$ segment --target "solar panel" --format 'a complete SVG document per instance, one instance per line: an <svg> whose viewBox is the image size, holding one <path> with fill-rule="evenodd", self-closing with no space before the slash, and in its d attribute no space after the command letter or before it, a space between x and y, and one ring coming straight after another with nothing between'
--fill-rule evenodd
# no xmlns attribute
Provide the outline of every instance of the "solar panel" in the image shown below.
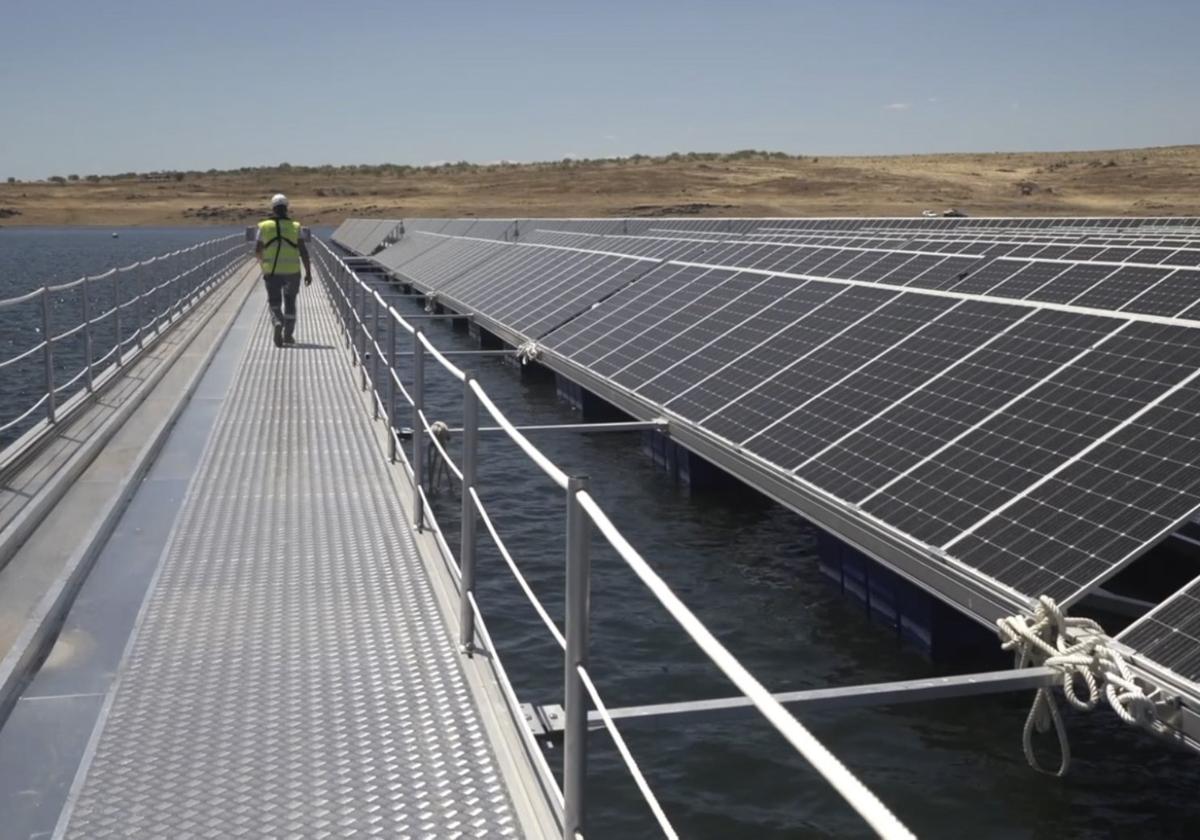
<svg viewBox="0 0 1200 840"><path fill-rule="evenodd" d="M955 553L1026 592L1035 584L1066 601L1100 582L1113 567L1118 567L1176 528L1195 509L1200 493L1200 472L1194 457L1200 438L1200 391L1192 381L1142 410L1139 415L1074 458L1062 461L1061 467L961 540Z"/></svg>
<svg viewBox="0 0 1200 840"><path fill-rule="evenodd" d="M1103 309L1119 310L1128 306L1132 311L1140 311L1135 301L1143 293L1167 277L1171 273L1170 269L1155 268L1140 266L1123 266L1118 268L1099 283L1071 301L1072 305Z"/></svg>
<svg viewBox="0 0 1200 840"><path fill-rule="evenodd" d="M1020 299L1036 296L1036 293L1070 268L1070 263L1030 261L1013 274L985 292L990 296Z"/></svg>
<svg viewBox="0 0 1200 840"><path fill-rule="evenodd" d="M947 320L963 332L950 333L945 346L939 346L935 336L927 336L929 378L830 445L795 468L798 473L841 498L860 503L897 480L947 443L962 435L1077 356L1098 338L1101 332L1082 323L1080 316L1051 311L1043 312L979 302L956 309Z"/></svg>
<svg viewBox="0 0 1200 840"><path fill-rule="evenodd" d="M666 365L652 354L635 362L623 374L640 395L650 400L664 404L677 395L682 395L692 387L718 370L770 342L781 332L837 291L836 287L811 281L799 281L774 275L754 285L720 311L712 321L709 340L673 364Z"/></svg>
<svg viewBox="0 0 1200 840"><path fill-rule="evenodd" d="M1200 272L1180 269L1171 273L1133 299L1123 309L1147 314L1172 317L1185 316L1200 298Z"/></svg>
<svg viewBox="0 0 1200 840"><path fill-rule="evenodd" d="M511 251L515 246L490 240L450 238L435 234L414 234L435 245L392 267L408 279L421 285L424 289L440 292L456 278L470 271L485 262Z"/></svg>
<svg viewBox="0 0 1200 840"><path fill-rule="evenodd" d="M353 248L360 253L367 255L375 253L399 224L399 220L392 219L378 221L367 229L363 236L361 236Z"/></svg>
<svg viewBox="0 0 1200 840"><path fill-rule="evenodd" d="M1200 683L1200 579L1197 579L1133 624L1118 636L1118 640L1156 663L1193 683Z"/></svg>
<svg viewBox="0 0 1200 840"><path fill-rule="evenodd" d="M389 269L398 269L411 260L428 250L440 245L445 244L446 240L424 234L420 232L409 232L399 241L374 255L373 259L379 264Z"/></svg>
<svg viewBox="0 0 1200 840"><path fill-rule="evenodd" d="M639 313L619 330L598 344L601 351L588 366L599 375L611 376L653 351L658 351L660 364L669 364L669 357L660 346L664 340L679 333L683 325L694 325L712 314L735 296L762 282L763 276L720 269L711 269L654 306Z"/></svg>
<svg viewBox="0 0 1200 840"><path fill-rule="evenodd" d="M408 278L472 311L488 316L521 334L535 338L560 325L657 265L655 261L553 247L443 236L443 244L408 261L398 269Z"/></svg>
<svg viewBox="0 0 1200 840"><path fill-rule="evenodd" d="M522 297L505 299L497 293L479 303L482 311L523 334L537 339L615 291L631 283L658 263L605 255L590 255L589 258L562 265L559 272L538 282L530 282L517 292Z"/></svg>
<svg viewBox="0 0 1200 840"><path fill-rule="evenodd" d="M1045 302L1066 304L1083 294L1100 283L1115 271L1116 267L1106 264L1069 264L1066 270L1054 277L1053 282L1037 289L1036 300Z"/></svg>
<svg viewBox="0 0 1200 840"><path fill-rule="evenodd" d="M730 440L746 440L791 412L793 408L809 399L895 345L954 304L951 299L897 293L857 286L838 296L796 326L805 341L816 334L825 338L811 347L785 335L771 353L783 351L788 358L787 363L724 405L718 407L700 420L703 426ZM829 328L809 329L809 320L830 317ZM784 457L794 463L802 453L787 452ZM794 346L801 351L794 354L785 349ZM772 456L772 463L781 462Z"/></svg>
<svg viewBox="0 0 1200 840"><path fill-rule="evenodd" d="M1111 319L1083 317L1077 329L1101 338L1100 343L1009 403L966 434L947 443L910 472L863 503L863 508L933 546L950 545L953 539L1097 437L1130 416L1141 405L1187 373L1178 347L1169 340L1156 340L1159 325L1133 324ZM1196 332L1179 327L1178 333Z"/></svg>

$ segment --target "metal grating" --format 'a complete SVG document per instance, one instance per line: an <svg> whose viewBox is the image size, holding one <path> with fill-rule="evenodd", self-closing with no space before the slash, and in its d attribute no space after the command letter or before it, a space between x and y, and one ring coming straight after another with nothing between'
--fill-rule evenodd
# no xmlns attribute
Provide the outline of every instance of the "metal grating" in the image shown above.
<svg viewBox="0 0 1200 840"><path fill-rule="evenodd" d="M348 371L338 351L333 311L321 293L302 294L299 348L276 350L264 329L250 343L189 492L110 698L56 836L71 838L140 837L511 837L520 834L517 821L450 638Z"/></svg>

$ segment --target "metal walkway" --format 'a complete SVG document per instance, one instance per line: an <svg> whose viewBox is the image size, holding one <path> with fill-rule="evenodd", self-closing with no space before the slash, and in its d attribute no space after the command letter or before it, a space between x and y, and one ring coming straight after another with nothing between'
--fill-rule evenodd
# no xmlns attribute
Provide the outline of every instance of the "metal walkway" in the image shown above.
<svg viewBox="0 0 1200 840"><path fill-rule="evenodd" d="M282 351L272 346L261 318L265 308L258 295L248 304L258 322L238 366L142 608L113 689L107 698L58 826L55 837L518 836L522 830L470 687L352 375L339 353L334 311L316 284L301 296L300 346Z"/></svg>

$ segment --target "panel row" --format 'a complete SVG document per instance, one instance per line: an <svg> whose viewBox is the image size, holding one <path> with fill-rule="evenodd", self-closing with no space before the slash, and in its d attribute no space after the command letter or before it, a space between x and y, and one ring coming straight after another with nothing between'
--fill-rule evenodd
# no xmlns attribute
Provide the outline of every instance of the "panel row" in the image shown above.
<svg viewBox="0 0 1200 840"><path fill-rule="evenodd" d="M667 263L544 338L545 346L736 447L798 477L889 526L950 555L1025 594L1075 595L1166 532L1193 509L1200 484L1200 447L1187 447L1191 382L1200 361L1200 329L879 288Z"/></svg>

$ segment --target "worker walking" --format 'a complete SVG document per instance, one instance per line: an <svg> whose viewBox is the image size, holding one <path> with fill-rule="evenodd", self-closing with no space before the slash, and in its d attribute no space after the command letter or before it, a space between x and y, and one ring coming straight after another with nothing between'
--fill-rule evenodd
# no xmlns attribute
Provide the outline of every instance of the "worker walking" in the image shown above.
<svg viewBox="0 0 1200 840"><path fill-rule="evenodd" d="M271 200L272 216L258 223L255 253L262 267L273 325L273 336L276 347L295 344L296 309L301 277L301 262L305 271L305 285L311 284L313 275L308 251L305 243L301 238L301 225L288 217L288 198L282 194L275 194Z"/></svg>

